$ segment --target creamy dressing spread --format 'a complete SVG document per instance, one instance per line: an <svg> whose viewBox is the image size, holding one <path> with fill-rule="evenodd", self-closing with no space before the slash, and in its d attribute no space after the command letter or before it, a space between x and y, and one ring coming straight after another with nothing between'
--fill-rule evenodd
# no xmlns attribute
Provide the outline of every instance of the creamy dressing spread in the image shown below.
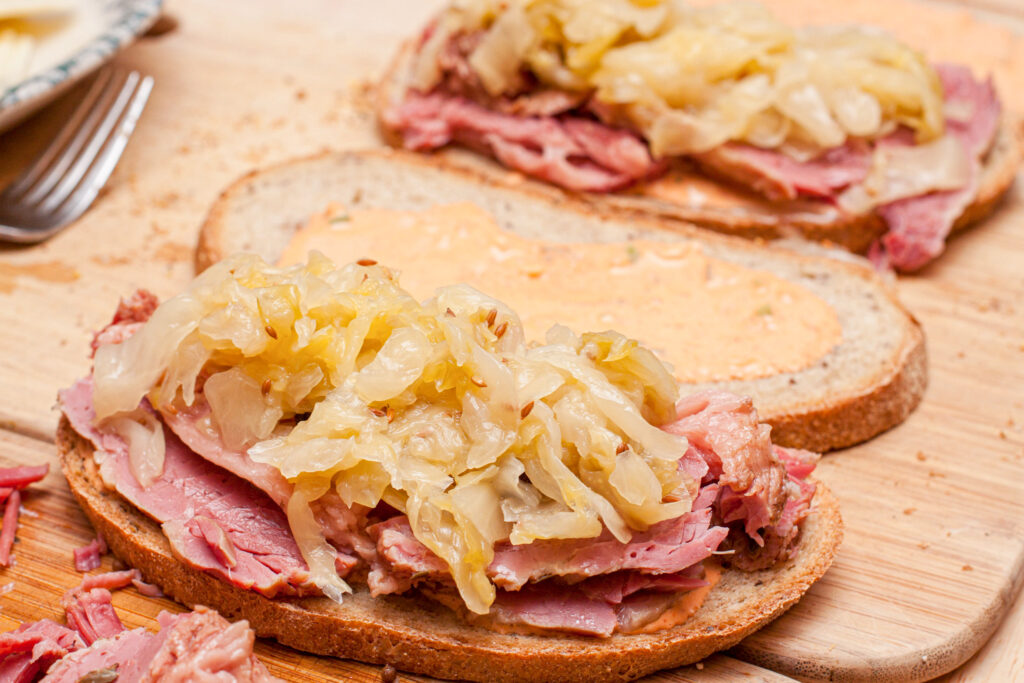
<svg viewBox="0 0 1024 683"><path fill-rule="evenodd" d="M558 322L578 332L616 329L642 341L673 366L676 377L685 382L747 379L797 371L812 365L841 341L841 328L835 309L805 288L774 275L708 257L697 244L638 241L605 244L587 243L568 244L530 240L500 229L492 216L471 202L435 206L422 212L381 209L349 210L333 204L292 237L280 261L285 265L303 261L313 248L340 262L371 258L400 271L402 286L421 299L430 297L438 286L463 281L519 310L528 339L542 340L547 329Z"/></svg>
<svg viewBox="0 0 1024 683"><path fill-rule="evenodd" d="M658 618L631 632L632 633L651 633L670 628L685 622L699 610L707 596L721 578L722 568L716 562L704 562L705 574L704 579L707 585L682 594L677 601Z"/></svg>

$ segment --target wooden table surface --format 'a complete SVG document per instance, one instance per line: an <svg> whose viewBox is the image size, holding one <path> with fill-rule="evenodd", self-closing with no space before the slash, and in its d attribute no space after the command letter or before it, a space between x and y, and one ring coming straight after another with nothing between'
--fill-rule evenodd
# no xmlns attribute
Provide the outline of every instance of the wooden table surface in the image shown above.
<svg viewBox="0 0 1024 683"><path fill-rule="evenodd" d="M116 59L155 76L157 87L126 155L95 207L77 224L43 246L0 248L0 407L0 461L53 463L54 393L86 371L90 332L105 321L120 295L144 285L163 297L178 291L192 275L191 254L200 220L222 186L252 168L329 148L356 148L377 145L361 79L380 71L398 38L422 23L438 2L339 3L335 0L217 2L169 0L167 33L145 38ZM984 639L1008 610L1010 615L976 656L941 681L1023 680L1024 600L1007 610L1024 576L1024 432L1024 335L1024 315L1016 298L1024 288L1024 247L1019 227L1024 220L1024 195L1019 182L1012 199L991 223L956 240L942 263L900 283L900 295L926 326L933 380L923 407L903 426L862 447L828 457L821 471L846 505L849 533L836 567L794 612L743 645L734 655L791 671L791 650L839 659L858 656L859 642L826 642L829 635L892 627L891 640L910 639L918 624L873 619L890 596L853 594L847 588L878 569L871 552L889 553L881 581L903 593L928 582L936 601L935 648L962 632ZM27 495L14 568L0 574L0 630L39 616L59 617L59 595L79 580L71 565L69 549L87 542L91 533L57 472ZM933 1L957 12L945 15L936 34L982 36L971 56L979 67L991 69L1011 107L1024 112L1024 89L1014 86L1014 66L1024 64L1022 40L1009 31L1024 31L1024 6L1017 0ZM75 101L76 92L0 139L0 184L14 175L47 141ZM377 670L357 664L316 658L263 642L258 649L276 674L295 680L376 680ZM651 678L658 681L790 680L784 676L724 654L703 663ZM951 522L942 500L975 501L984 497L983 485L1009 499L996 501L983 526ZM121 590L114 600L127 625L152 625L155 613L174 604ZM930 576L894 575L891 563L904 557L915 561L956 563L954 577L943 564L929 565ZM864 500L862 487L882 467L899 474L879 483L877 500ZM865 20L879 0L851 0L843 5L854 20ZM953 630L961 584L970 596L962 614L978 628ZM872 531L876 528L907 529L900 546ZM974 543L985 551L973 565L956 559ZM906 30L926 41L927 28L908 26ZM967 11L962 6L989 24L967 23ZM943 453L943 444L952 444L966 452ZM827 3L805 2L808 14ZM982 641L958 645L972 653ZM800 7L801 0L786 0L787 8ZM921 611L912 595L906 604ZM905 595L893 594L898 609Z"/></svg>

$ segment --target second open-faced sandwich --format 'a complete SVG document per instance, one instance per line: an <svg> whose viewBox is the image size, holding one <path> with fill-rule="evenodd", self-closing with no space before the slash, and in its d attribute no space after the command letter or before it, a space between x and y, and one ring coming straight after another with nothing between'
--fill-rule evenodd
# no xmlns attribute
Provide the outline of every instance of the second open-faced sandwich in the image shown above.
<svg viewBox="0 0 1024 683"><path fill-rule="evenodd" d="M994 86L963 65L929 63L922 54L881 31L865 27L789 27L758 4L731 2L696 9L676 0L509 0L462 0L451 4L402 50L380 88L379 121L391 142L420 152L457 144L496 159L501 165L578 193L606 206L676 217L746 236L777 236L795 232L871 253L875 262L916 270L942 252L947 234L986 214L1012 182L1020 156L1019 136L1006 120Z"/></svg>
<svg viewBox="0 0 1024 683"><path fill-rule="evenodd" d="M717 391L680 398L677 383L652 352L614 331L578 335L556 325L542 343L526 344L518 316L505 305L465 285L444 287L422 304L402 289L390 269L369 260L340 267L314 254L308 263L278 269L253 256L236 256L208 268L185 292L161 304L144 292L123 301L112 323L96 336L93 373L60 394L64 418L57 437L71 489L112 550L171 596L248 619L257 633L305 650L382 663L437 676L484 680L622 680L697 660L737 641L790 607L829 567L842 533L836 502L826 487L810 478L817 455L775 446L748 399Z"/></svg>

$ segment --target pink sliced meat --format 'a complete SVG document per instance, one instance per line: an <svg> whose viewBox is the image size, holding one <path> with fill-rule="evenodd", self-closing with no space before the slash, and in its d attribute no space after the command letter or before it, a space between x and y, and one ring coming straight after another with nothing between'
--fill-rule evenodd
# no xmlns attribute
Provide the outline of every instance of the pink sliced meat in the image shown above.
<svg viewBox="0 0 1024 683"><path fill-rule="evenodd" d="M670 574L679 572L706 559L715 551L729 531L723 527L710 527L711 509L706 509L653 525L647 532L635 533L630 543L623 544L612 537L607 531L596 539L578 540L540 541L520 546L504 545L497 549L488 572L496 585L513 590L530 581L536 581L550 575L575 578L582 578L626 570L637 570L654 574Z"/></svg>
<svg viewBox="0 0 1024 683"><path fill-rule="evenodd" d="M207 461L230 472L264 492L281 507L285 507L293 488L273 465L253 461L243 451L228 448L210 426L210 407L204 396L199 393L191 407L161 411L161 417L166 425L184 442L187 447ZM371 558L374 552L372 543L362 530L363 519L346 505L332 490L310 505L327 539L339 549L338 565L350 568L359 562L349 551L365 559ZM212 548L214 553L219 552L217 548Z"/></svg>
<svg viewBox="0 0 1024 683"><path fill-rule="evenodd" d="M618 605L631 595L644 591L667 592L677 593L691 590L705 586L707 582L703 579L703 565L699 564L675 574L647 574L636 571L622 571L589 578L575 585L589 598L602 600L611 604Z"/></svg>
<svg viewBox="0 0 1024 683"><path fill-rule="evenodd" d="M947 130L957 136L963 143L968 154L973 157L980 157L989 150L995 138L1002 112L1002 108L991 78L981 81L975 78L969 67L957 64L941 63L934 66L942 84L946 105L946 122Z"/></svg>
<svg viewBox="0 0 1024 683"><path fill-rule="evenodd" d="M270 675L253 653L254 635L245 620L232 624L215 612L199 605L194 612L173 615L163 611L157 617L161 630L155 634L142 629L125 630L101 639L64 657L51 667L45 679L46 683L77 683L88 674L98 672L116 673L118 683L182 683L198 681L230 681L234 683L271 683L278 680Z"/></svg>
<svg viewBox="0 0 1024 683"><path fill-rule="evenodd" d="M778 520L763 531L763 543L753 546L748 539L732 532L723 544L723 549L732 549L737 552L729 558L729 563L735 568L747 571L754 571L768 568L793 557L797 549L801 523L807 517L816 488L815 484L806 480L815 467L821 455L808 451L774 446L775 453L786 469L787 477L785 506Z"/></svg>
<svg viewBox="0 0 1024 683"><path fill-rule="evenodd" d="M117 673L116 683L134 683L154 680L146 676L147 665L152 658L154 649L158 636L142 628L125 630L109 638L99 640L88 647L69 654L51 667L44 683L79 683L87 674L108 671Z"/></svg>
<svg viewBox="0 0 1024 683"><path fill-rule="evenodd" d="M90 645L100 638L110 638L124 630L123 625L113 608L110 591L105 588L84 589L78 588L66 592L62 600L68 625L80 634L85 644Z"/></svg>
<svg viewBox="0 0 1024 683"><path fill-rule="evenodd" d="M120 571L108 572L84 577L78 588L79 590L88 591L97 588L102 588L108 590L112 590L125 587L130 584L135 580L141 578L141 572L136 569L129 569Z"/></svg>
<svg viewBox="0 0 1024 683"><path fill-rule="evenodd" d="M256 590L267 596L309 594L317 591L309 582L309 573L281 509L263 493L246 482L199 457L185 446L170 430L165 429L166 450L164 472L150 487L144 489L132 475L125 443L117 436L96 428L93 423L90 380L82 380L60 394L61 405L73 427L103 451L101 472L120 494L139 509L164 525L164 531L184 562L218 575L236 585ZM220 562L194 521L198 515L214 520L226 533L236 552L238 566L231 568Z"/></svg>
<svg viewBox="0 0 1024 683"><path fill-rule="evenodd" d="M166 426L170 428L189 449L211 463L224 469L260 489L280 506L286 505L293 488L273 465L257 462L247 457L244 451L228 448L219 437L211 424L210 407L205 398L199 395L191 408L171 410L160 410L161 418Z"/></svg>
<svg viewBox="0 0 1024 683"><path fill-rule="evenodd" d="M68 653L86 646L75 631L47 619L38 621L22 624L18 629L0 634L0 683L28 683L33 681L53 663Z"/></svg>
<svg viewBox="0 0 1024 683"><path fill-rule="evenodd" d="M0 468L0 487L19 489L23 488L44 478L49 473L49 463L37 466L25 466L6 468Z"/></svg>
<svg viewBox="0 0 1024 683"><path fill-rule="evenodd" d="M562 631L584 635L607 637L613 633L617 624L617 615L614 607L605 601L586 597L581 591L562 585L557 586L543 583L528 585L517 591L499 591L491 608L490 616L494 621L504 624Z"/></svg>
<svg viewBox="0 0 1024 683"><path fill-rule="evenodd" d="M131 583L141 595L149 597L164 597L164 595L160 588L154 584L148 583L138 578L132 578Z"/></svg>
<svg viewBox="0 0 1024 683"><path fill-rule="evenodd" d="M498 590L488 618L493 621L504 625L573 633L586 636L607 637L616 632L630 632L656 619L675 603L681 593L705 585L705 581L682 577L678 578L656 577L620 572L616 574L589 579L580 583L568 585L558 580L547 580L529 584L517 591ZM624 574L644 577L640 579L628 579L629 584L639 580L646 586L625 595L588 591L587 585L598 581L609 583L616 577ZM702 573L702 564L693 569Z"/></svg>
<svg viewBox="0 0 1024 683"><path fill-rule="evenodd" d="M189 683L193 681L231 681L237 683L268 683L278 680L271 676L254 654L254 634L245 620L231 624L217 613L199 605L192 613L174 614L163 612L157 617L162 629L156 637L158 646L149 663L146 680L168 683Z"/></svg>
<svg viewBox="0 0 1024 683"><path fill-rule="evenodd" d="M652 159L645 143L633 133L578 117L522 116L497 112L464 98L435 93L427 95L411 92L401 103L384 114L388 125L401 132L406 148L422 151L434 149L456 142L490 153L507 166L554 183L571 190L605 192L621 188L662 171L664 165Z"/></svg>
<svg viewBox="0 0 1024 683"><path fill-rule="evenodd" d="M133 334L144 322L148 320L159 304L158 298L148 290L140 289L126 299L122 298L111 322L93 337L91 344L93 355L100 345L120 343Z"/></svg>
<svg viewBox="0 0 1024 683"><path fill-rule="evenodd" d="M736 142L727 143L707 152L694 156L695 160L705 168L775 200L792 200L802 195L823 198L834 197L837 191L863 181L869 173L872 162L872 154L869 144L859 140L853 140L808 161L799 161L779 151Z"/></svg>
<svg viewBox="0 0 1024 683"><path fill-rule="evenodd" d="M806 479L814 470L821 457L818 453L802 449L790 448L774 445L773 448L776 455L786 468L787 476L799 479Z"/></svg>
<svg viewBox="0 0 1024 683"><path fill-rule="evenodd" d="M710 527L711 507L718 489L713 485L705 488L691 513L653 525L648 531L635 533L630 542L623 544L606 531L595 539L543 540L524 545L498 544L487 573L495 585L506 590L515 591L530 583L554 576L575 580L627 570L635 570L650 574L677 574L704 560L715 551L728 532L725 527ZM447 565L414 537L407 517L399 515L368 528L369 532L377 538L379 564L372 569L369 581L372 593L379 594L408 590L414 577L443 577L448 575Z"/></svg>
<svg viewBox="0 0 1024 683"><path fill-rule="evenodd" d="M678 420L662 427L667 431L687 438L691 447L701 454L709 465L710 473L722 488L718 504L723 523L742 521L746 533L757 542L761 541L759 530L778 520L786 501L785 480L785 467L774 455L770 437L770 427L759 422L751 399L720 391L706 391L683 398L677 405Z"/></svg>
<svg viewBox="0 0 1024 683"><path fill-rule="evenodd" d="M20 490L14 490L7 499L5 505L2 527L0 527L0 566L9 567L11 559L10 555L16 533L21 500Z"/></svg>
<svg viewBox="0 0 1024 683"><path fill-rule="evenodd" d="M973 200L977 193L983 157L991 147L998 129L1001 107L991 80L979 81L974 78L969 68L960 65L940 64L935 67L944 88L947 114L946 122L947 134L953 135L960 141L972 163L970 180L964 188L902 199L879 208L878 212L888 225L888 233L872 246L869 256L876 265L894 267L904 271L914 271L924 266L944 250L946 239L956 221Z"/></svg>
<svg viewBox="0 0 1024 683"><path fill-rule="evenodd" d="M87 572L97 568L101 565L101 555L106 552L106 547L99 536L85 546L73 550L74 562L76 570L80 572Z"/></svg>
<svg viewBox="0 0 1024 683"><path fill-rule="evenodd" d="M448 565L414 536L407 517L403 515L398 515L383 522L370 526L367 530L371 537L376 539L376 555L371 562L371 568L367 578L367 582L372 596L402 593L412 588L413 577L429 576L445 578L449 576Z"/></svg>

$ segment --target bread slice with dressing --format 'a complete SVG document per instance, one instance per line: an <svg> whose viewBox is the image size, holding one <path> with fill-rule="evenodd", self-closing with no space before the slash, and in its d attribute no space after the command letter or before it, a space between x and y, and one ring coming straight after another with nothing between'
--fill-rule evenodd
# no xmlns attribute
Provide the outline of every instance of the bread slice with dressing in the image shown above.
<svg viewBox="0 0 1024 683"><path fill-rule="evenodd" d="M528 238L572 243L625 242L641 238L671 244L697 244L708 255L736 265L767 272L796 284L823 300L834 310L841 327L842 341L811 365L795 372L683 386L687 392L714 386L752 397L762 420L773 426L772 439L782 445L825 451L844 447L870 438L902 422L919 402L928 381L925 342L921 327L899 303L890 286L861 259L801 243L799 251L718 235L682 222L658 223L645 219L601 212L588 204L568 201L554 189L532 184L525 189L482 183L477 173L406 152L385 150L328 154L289 162L246 175L226 189L214 204L201 230L195 259L198 271L237 251L255 252L269 262L278 261L295 232L330 202L340 202L350 209L381 208L419 211L441 204L470 201L491 214L501 228ZM759 340L750 337L749 343L755 350Z"/></svg>
<svg viewBox="0 0 1024 683"><path fill-rule="evenodd" d="M491 682L628 681L658 670L689 664L730 646L774 619L796 602L828 569L842 539L842 523L835 497L819 481L809 515L802 524L799 550L794 559L770 569L753 572L726 570L699 610L683 624L651 634L619 635L602 639L581 636L504 634L470 626L450 611L427 599L396 594L372 599L365 586L360 586L339 605L325 598L268 599L253 591L238 588L178 561L159 525L103 484L95 461L93 445L73 430L64 416L56 434L64 474L82 510L116 555L173 598L189 606L208 605L230 619L246 618L256 633L304 651L355 659L437 677Z"/></svg>

